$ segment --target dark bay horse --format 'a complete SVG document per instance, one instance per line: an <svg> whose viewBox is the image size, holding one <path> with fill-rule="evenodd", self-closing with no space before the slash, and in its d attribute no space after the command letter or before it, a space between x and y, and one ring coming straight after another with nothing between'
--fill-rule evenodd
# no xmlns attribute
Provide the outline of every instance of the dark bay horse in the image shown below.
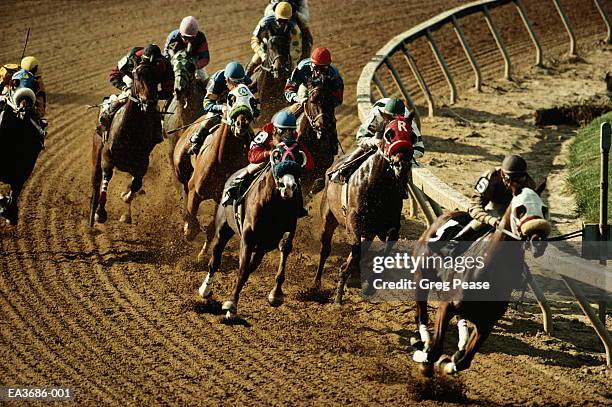
<svg viewBox="0 0 612 407"><path fill-rule="evenodd" d="M284 88L293 68L291 58L289 52L289 38L282 36L272 36L265 43L265 47L266 57L253 75L253 80L257 83L257 87L259 91L259 98L261 102L261 114L257 121L260 123L265 123L269 122L274 113L286 105L286 101L284 95Z"/></svg>
<svg viewBox="0 0 612 407"><path fill-rule="evenodd" d="M107 219L106 205L108 185L112 177L115 168L132 175L132 181L127 191L122 194L122 199L127 205L127 212L121 217L121 221L131 224L131 203L136 194L142 188L142 180L148 169L150 152L161 139L161 119L157 104L157 84L154 79L154 69L150 64L142 63L133 70L134 80L129 98L125 105L118 110L112 121L107 140L103 141L98 132L94 133L93 138L92 161L93 165L92 178L92 192L90 212L90 227L95 222L104 223Z"/></svg>
<svg viewBox="0 0 612 407"><path fill-rule="evenodd" d="M211 286L213 277L220 265L223 250L232 236L236 233L240 238L239 270L231 298L221 306L228 318L236 315L240 292L251 274L259 265L266 253L278 248L280 252L280 259L274 287L268 295L268 302L275 307L280 306L284 301L282 286L285 280L285 267L288 256L291 251L301 204L298 199L300 166L295 161L285 160L273 165L274 169L266 168L251 185L244 197L241 211L233 206L218 206L215 221L216 229L212 244L212 255L209 261L209 271L199 289L199 294L204 298L209 298L212 294ZM238 171L227 180L226 187L230 184L240 171Z"/></svg>
<svg viewBox="0 0 612 407"><path fill-rule="evenodd" d="M383 139L384 145L368 158L350 178L347 184L342 185L330 182L327 177L320 208L320 223L319 240L321 244L319 263L314 283L315 288L319 288L325 263L330 253L333 234L339 224L343 224L347 230L351 252L341 269L335 297L335 304L341 304L345 285L351 272L358 271L361 254L361 241L366 240L371 241L377 237L384 242L397 241L399 236L401 213L403 203L402 192L411 168L411 162L413 155L412 139L410 133L411 125L410 121L397 118L387 125ZM399 131L393 131L401 120L402 124ZM343 163L342 157L336 163Z"/></svg>
<svg viewBox="0 0 612 407"><path fill-rule="evenodd" d="M315 168L304 175L302 182L305 193L312 195L323 189L325 183L324 178L326 172L333 162L335 150L332 144L336 142L336 124L334 99L331 92L331 88L321 81L311 82L307 86L307 98L303 105L298 125L299 141L304 144L313 156Z"/></svg>
<svg viewBox="0 0 612 407"><path fill-rule="evenodd" d="M489 335L495 324L506 312L512 290L522 285L526 244L530 246L535 257L541 256L546 248L546 240L551 228L547 215L547 210L539 196L545 187L545 182L534 191L528 188L513 189L513 198L502 219L499 228L489 235L473 244L461 257L478 259L479 255L484 261L479 265L468 267L459 274L449 270L441 282L451 281L459 275L465 283L488 282L492 288L490 292L463 290L449 295L448 301L441 301L437 309L433 341L429 344L427 305L428 289L417 293L417 321L423 344L423 350L417 350L414 355L414 360L421 363L422 372L427 375L432 374L434 362L444 374L452 374L469 368L476 353ZM412 256L427 258L433 256L427 242L435 236L439 228L450 220L466 216L466 212L453 212L443 214L426 230L418 241ZM454 315L459 316L459 349L452 358L442 357L444 337L450 321ZM438 269L418 267L414 275L415 282L421 279L438 279ZM474 331L469 335L466 320L476 325Z"/></svg>
<svg viewBox="0 0 612 407"><path fill-rule="evenodd" d="M190 55L191 44L187 50L181 50L174 54L171 61L174 73L175 80L174 87L174 96L165 110L169 113L175 113L165 117L163 124L164 133L170 142L170 156L172 156L176 142L179 138L181 131L175 131L168 135L168 132L190 124L204 114L202 104L206 91L206 84L196 78L195 74L196 70L196 66Z"/></svg>
<svg viewBox="0 0 612 407"><path fill-rule="evenodd" d="M8 196L0 196L0 216L4 217L10 225L16 225L18 221L18 199L25 183L31 174L33 170L39 154L43 147L41 138L32 121L36 96L32 90L22 86L16 90L6 102L0 114L0 182L9 184L10 192Z"/></svg>
<svg viewBox="0 0 612 407"><path fill-rule="evenodd" d="M229 93L227 104L228 108L227 119L223 119L217 130L206 138L197 157L189 156L187 152L190 132L185 132L177 144L174 156L175 172L179 181L183 184L186 197L184 235L188 240L192 240L200 232L200 227L197 217L199 206L203 200L212 199L218 204L221 198L225 181L231 174L248 164L247 155L249 144L253 138L253 132L251 126L253 119L252 101L254 97L246 85L241 84ZM207 242L211 240L214 232L214 218L207 228Z"/></svg>

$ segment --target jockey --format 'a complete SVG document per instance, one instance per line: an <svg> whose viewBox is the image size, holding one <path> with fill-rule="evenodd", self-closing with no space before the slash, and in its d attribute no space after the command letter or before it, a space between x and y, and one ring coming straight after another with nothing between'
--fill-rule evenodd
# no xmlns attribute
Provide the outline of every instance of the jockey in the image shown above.
<svg viewBox="0 0 612 407"><path fill-rule="evenodd" d="M257 86L250 77L245 74L244 68L240 63L232 61L227 64L225 68L214 73L207 87L207 92L203 101L203 108L206 115L197 132L192 135L190 139L190 143L189 154L195 154L199 151L204 140L212 127L220 123L223 114L228 93L240 84L244 84L248 86L256 98L251 101L254 103L253 107L254 117L258 117L260 113L259 101L257 91Z"/></svg>
<svg viewBox="0 0 612 407"><path fill-rule="evenodd" d="M509 155L504 158L501 167L496 167L482 174L475 186L475 190L471 198L468 212L472 219L440 252L444 255L452 255L458 250L459 242L468 242L476 239L490 227L495 228L499 226L500 221L512 199L512 187L519 188L526 187L536 189L535 181L527 174L527 162L519 155Z"/></svg>
<svg viewBox="0 0 612 407"><path fill-rule="evenodd" d="M132 82L132 72L135 67L143 62L146 63L154 64L156 68L156 76L155 80L161 85L161 91L158 92L158 98L162 100L171 98L173 95L174 79L174 73L169 61L162 56L160 48L154 44L149 44L144 48L140 47L136 47L129 51L127 55L122 58L111 72L109 80L117 89L123 91L119 96L112 95L106 108L101 109L99 120L103 131L108 131L113 117L120 107L126 103L130 93L130 89Z"/></svg>
<svg viewBox="0 0 612 407"><path fill-rule="evenodd" d="M179 29L172 31L167 37L163 52L164 56L170 60L176 52L186 49L190 43L192 46L192 53L196 67L196 78L204 83L209 78L204 68L210 63L210 54L206 35L200 29L199 23L195 17L191 16L187 16L181 21Z"/></svg>
<svg viewBox="0 0 612 407"><path fill-rule="evenodd" d="M345 164L335 171L330 181L340 183L346 183L351 175L376 149L381 141L383 132L386 125L397 116L407 117L409 113L402 100L394 98L383 98L376 102L368 114L366 119L359 128L356 135L358 147L343 160ZM412 124L413 146L414 150L413 157L418 158L422 157L424 153L424 146L420 132L413 119Z"/></svg>
<svg viewBox="0 0 612 407"><path fill-rule="evenodd" d="M252 75L254 71L266 57L265 42L273 36L282 36L287 38L290 42L290 46L289 53L294 67L297 63L302 53L302 45L301 32L296 21L292 19L293 10L290 4L286 1L282 1L275 6L273 15L263 17L258 24L253 33L251 40L251 47L254 52L254 54L246 69L247 75Z"/></svg>
<svg viewBox="0 0 612 407"><path fill-rule="evenodd" d="M274 116L273 123L266 123L251 143L248 153L248 159L250 164L235 178L225 191L221 205L226 206L239 198L248 188L253 179L253 175L265 167L268 162L273 151L279 143L283 142L288 144L296 142L296 131L297 125L295 115L286 111L281 111ZM299 149L304 153L306 161L305 168L309 172L314 169L314 162L312 156L305 146L297 142ZM304 208L299 217L307 216L307 212Z"/></svg>
<svg viewBox="0 0 612 407"><path fill-rule="evenodd" d="M19 89L26 88L32 90L35 96L33 113L30 120L39 134L40 138L41 146L44 146L44 140L46 133L47 121L40 115L44 113L44 101L46 101L44 93L41 89L42 81L40 84L36 75L22 68L13 74L4 94L0 96L0 110L2 110L9 99L16 103L17 101L13 99L13 96L18 97ZM0 113L0 121L2 118L2 113Z"/></svg>
<svg viewBox="0 0 612 407"><path fill-rule="evenodd" d="M307 58L310 54L313 41L312 35L309 26L309 17L310 19L308 0L289 0L287 1L292 7L292 17L297 23L302 35L302 52L300 60ZM270 2L266 8L264 14L266 16L273 16L275 9L282 0L270 0Z"/></svg>

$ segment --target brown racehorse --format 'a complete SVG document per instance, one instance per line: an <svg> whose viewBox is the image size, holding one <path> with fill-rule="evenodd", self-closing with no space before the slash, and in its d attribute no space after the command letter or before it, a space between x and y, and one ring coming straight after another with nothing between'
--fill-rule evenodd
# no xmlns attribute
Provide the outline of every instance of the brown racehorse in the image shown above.
<svg viewBox="0 0 612 407"><path fill-rule="evenodd" d="M35 94L30 88L21 88L15 91L13 95L4 106L0 115L0 181L10 185L10 193L7 197L0 195L0 216L4 217L9 224L14 225L18 224L18 199L25 183L33 171L38 156L42 148L42 140L32 122L34 112Z"/></svg>
<svg viewBox="0 0 612 407"><path fill-rule="evenodd" d="M325 263L331 251L331 244L334 231L341 222L347 231L351 247L351 252L341 270L335 298L335 304L341 304L345 285L351 272L358 271L361 254L361 240L372 240L377 237L384 242L397 241L399 236L401 212L403 203L402 193L410 171L413 154L412 141L410 134L411 124L409 119L394 119L385 129L393 129L396 123L402 122L402 131L395 132L386 130L384 137L384 151L380 146L376 153L371 155L350 178L347 184L341 185L327 180L325 186L320 208L321 224L319 239L321 243L320 258L314 285L319 289ZM342 156L336 163L343 163Z"/></svg>
<svg viewBox="0 0 612 407"><path fill-rule="evenodd" d="M330 88L322 82L309 82L307 86L307 98L303 105L303 112L300 117L298 127L299 141L304 144L313 156L315 168L304 175L302 182L305 194L312 195L323 189L325 173L334 161L334 147L332 143L337 143L336 130L335 103Z"/></svg>
<svg viewBox="0 0 612 407"><path fill-rule="evenodd" d="M251 185L244 196L239 226L234 206L218 206L215 223L216 229L212 245L212 255L209 261L209 271L198 291L203 298L209 298L212 294L211 285L213 276L219 268L223 251L227 243L234 234L240 235L240 263L236 282L231 298L223 304L222 309L227 312L226 317L235 317L240 293L252 272L258 267L266 253L278 248L280 252L279 266L275 279L276 284L269 294L268 301L274 307L280 306L284 300L282 288L285 278L285 269L287 258L291 250L301 204L297 196L299 192L299 163L287 160L276 164L273 170L265 169ZM227 180L226 187L230 184L240 171L238 171ZM278 167L287 165L283 170Z"/></svg>
<svg viewBox="0 0 612 407"><path fill-rule="evenodd" d="M97 130L93 136L92 161L93 165L92 180L92 194L90 212L90 227L95 222L104 223L107 219L106 205L108 185L112 177L114 168L128 173L133 177L128 190L122 194L122 199L127 205L127 212L121 217L121 221L131 224L131 203L136 193L142 188L142 180L147 171L149 163L149 155L155 146L161 139L161 120L159 111L157 107L157 83L154 79L154 67L146 63L142 63L133 70L133 83L128 101L117 112L112 121L107 139L104 143Z"/></svg>
<svg viewBox="0 0 612 407"><path fill-rule="evenodd" d="M539 196L545 187L544 183L534 191L528 188L513 189L513 199L501 220L499 228L491 234L473 244L462 256L476 259L480 256L485 259L481 266L472 266L461 272L462 280L466 282L489 282L492 289L492 293L462 291L452 295L449 301L441 301L437 310L433 342L428 345L427 289L416 293L419 330L425 349L415 351L414 360L421 363L423 374L431 375L434 362L447 375L469 368L474 356L491 332L495 324L506 312L512 290L522 283L526 248L521 242L528 242L535 257L541 256L546 248L546 240L551 228L547 218L547 210ZM433 256L427 242L434 237L439 228L450 220L466 216L466 212L452 212L441 215L423 234L417 243L412 256ZM450 321L455 314L459 316L459 349L452 358L442 357L444 337ZM430 279L436 278L438 270L418 267L414 274L415 282L423 278ZM474 332L469 336L465 319L475 324ZM458 273L452 273L442 280L449 281L457 277Z"/></svg>
<svg viewBox="0 0 612 407"><path fill-rule="evenodd" d="M249 144L253 137L251 126L253 118L252 102L253 96L247 86L241 84L228 94L228 120L224 119L214 133L206 138L197 157L189 156L187 152L191 130L184 133L177 144L174 155L175 172L179 181L183 184L185 193L187 197L184 218L184 233L187 240L191 240L201 231L197 216L199 205L203 200L212 199L218 204L222 195L224 182L231 174L248 164L247 155ZM214 218L209 224L207 230L207 242L211 239L214 232Z"/></svg>
<svg viewBox="0 0 612 407"><path fill-rule="evenodd" d="M287 80L293 68L291 59L289 53L289 39L282 36L271 36L265 44L266 57L253 75L253 79L256 83L261 103L261 114L258 119L258 123L265 123L269 122L273 114L286 105L284 94L284 88Z"/></svg>

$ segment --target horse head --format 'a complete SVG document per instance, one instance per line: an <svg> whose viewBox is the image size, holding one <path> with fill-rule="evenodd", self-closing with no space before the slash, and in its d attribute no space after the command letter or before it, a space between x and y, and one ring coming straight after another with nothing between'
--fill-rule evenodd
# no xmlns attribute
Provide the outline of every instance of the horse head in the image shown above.
<svg viewBox="0 0 612 407"><path fill-rule="evenodd" d="M535 191L527 187L520 188L513 190L513 198L502 220L502 225L507 225L509 222L512 233L524 241L528 242L531 247L534 257L538 257L542 255L547 245L547 238L551 231L548 208L544 205L540 195L544 189L546 184L544 181Z"/></svg>
<svg viewBox="0 0 612 407"><path fill-rule="evenodd" d="M305 153L301 150L296 140L288 140L278 144L273 151L270 157L272 171L276 186L283 200L291 200L298 188L302 168L307 164L307 158Z"/></svg>
<svg viewBox="0 0 612 407"><path fill-rule="evenodd" d="M392 170L395 177L399 179L405 179L410 170L414 151L413 145L412 120L415 113L410 113L407 119L399 115L386 125L384 131L383 136L382 151L383 155L388 162Z"/></svg>
<svg viewBox="0 0 612 407"><path fill-rule="evenodd" d="M195 76L196 66L191 55L191 43L187 48L187 49L179 51L173 55L171 62L173 68L175 80L174 85L174 91L177 101L185 108L187 108L190 97L193 90L192 86L195 80Z"/></svg>
<svg viewBox="0 0 612 407"><path fill-rule="evenodd" d="M18 118L22 120L33 113L36 97L34 90L36 85L34 75L28 71L22 69L13 75L9 84L9 88L10 90L7 105L11 107Z"/></svg>
<svg viewBox="0 0 612 407"><path fill-rule="evenodd" d="M156 110L158 98L157 91L157 83L155 79L155 66L144 62L136 66L133 70L133 83L131 90L130 100L131 100L139 105L142 111L146 112Z"/></svg>
<svg viewBox="0 0 612 407"><path fill-rule="evenodd" d="M291 60L289 52L289 38L280 35L276 35L269 38L268 40L264 42L266 57L261 66L265 70L271 73L275 79L288 76L292 68L291 64Z"/></svg>
<svg viewBox="0 0 612 407"><path fill-rule="evenodd" d="M247 86L243 84L240 84L229 92L227 98L227 122L231 127L231 131L234 136L240 138L246 138L251 132L251 125L254 115L254 110L253 106L255 102L255 97Z"/></svg>
<svg viewBox="0 0 612 407"><path fill-rule="evenodd" d="M309 125L316 135L317 139L321 139L326 132L335 130L336 123L334 98L331 92L331 87L326 85L325 80L314 79L308 82L306 87L307 97L304 106L304 114L308 120Z"/></svg>

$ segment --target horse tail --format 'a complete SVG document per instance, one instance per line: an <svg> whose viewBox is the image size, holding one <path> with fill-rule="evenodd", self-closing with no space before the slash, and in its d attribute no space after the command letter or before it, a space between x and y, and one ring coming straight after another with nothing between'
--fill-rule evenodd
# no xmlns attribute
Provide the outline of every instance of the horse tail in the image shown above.
<svg viewBox="0 0 612 407"><path fill-rule="evenodd" d="M103 145L100 136L96 133L94 133L92 147L92 164L93 166L91 182L92 180L92 192L90 206L89 226L93 227L95 217L95 213L98 207L100 192L100 188L102 180L102 165L101 167Z"/></svg>

